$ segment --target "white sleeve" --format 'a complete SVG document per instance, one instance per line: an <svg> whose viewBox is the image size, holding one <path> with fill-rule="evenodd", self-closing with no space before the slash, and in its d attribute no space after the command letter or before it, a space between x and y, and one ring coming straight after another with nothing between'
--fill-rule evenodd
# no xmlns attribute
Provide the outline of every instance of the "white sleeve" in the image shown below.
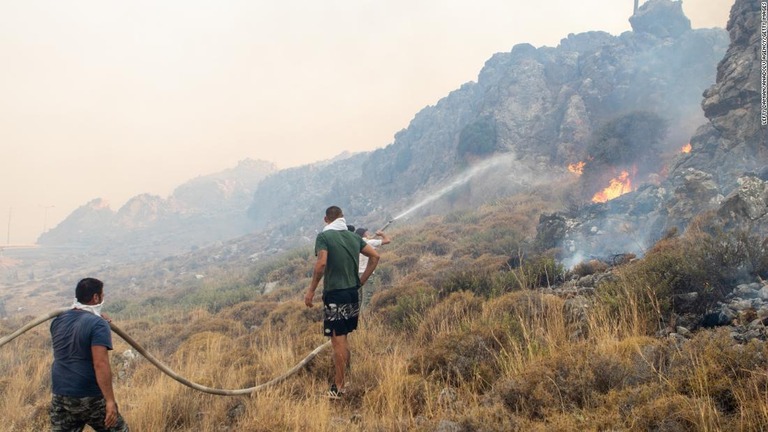
<svg viewBox="0 0 768 432"><path fill-rule="evenodd" d="M365 239L366 243L370 245L374 248L377 248L381 246L382 244L382 240L378 239Z"/></svg>

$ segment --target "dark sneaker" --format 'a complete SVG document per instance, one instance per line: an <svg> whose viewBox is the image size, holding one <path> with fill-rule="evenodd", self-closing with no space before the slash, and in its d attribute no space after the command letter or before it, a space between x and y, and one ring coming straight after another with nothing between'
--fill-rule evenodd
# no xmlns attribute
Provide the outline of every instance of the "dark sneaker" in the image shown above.
<svg viewBox="0 0 768 432"><path fill-rule="evenodd" d="M337 400L342 398L342 393L338 390L336 385L332 384L328 392L328 395L329 399Z"/></svg>

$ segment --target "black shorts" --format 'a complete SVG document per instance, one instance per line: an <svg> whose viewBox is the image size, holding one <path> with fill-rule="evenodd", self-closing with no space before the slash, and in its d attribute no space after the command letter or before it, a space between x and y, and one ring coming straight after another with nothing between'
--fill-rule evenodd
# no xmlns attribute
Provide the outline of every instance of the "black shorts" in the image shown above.
<svg viewBox="0 0 768 432"><path fill-rule="evenodd" d="M360 308L359 299L359 288L353 288L323 292L324 316L324 335L328 336L339 335L345 335L353 331L357 328Z"/></svg>

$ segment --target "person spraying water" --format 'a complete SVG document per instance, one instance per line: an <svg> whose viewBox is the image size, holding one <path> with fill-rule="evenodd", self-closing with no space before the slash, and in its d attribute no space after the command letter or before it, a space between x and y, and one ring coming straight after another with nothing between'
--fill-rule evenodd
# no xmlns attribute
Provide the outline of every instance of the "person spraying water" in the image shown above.
<svg viewBox="0 0 768 432"><path fill-rule="evenodd" d="M390 220L386 225L373 234L366 228L357 228L355 232L370 246L375 250L382 246L390 243L391 239L384 233L384 229L391 224L395 220ZM366 284L362 286L361 290L360 307L361 314L367 308L375 290L375 271L368 279ZM368 264L368 257L361 253L359 256L359 263L358 274L361 279Z"/></svg>

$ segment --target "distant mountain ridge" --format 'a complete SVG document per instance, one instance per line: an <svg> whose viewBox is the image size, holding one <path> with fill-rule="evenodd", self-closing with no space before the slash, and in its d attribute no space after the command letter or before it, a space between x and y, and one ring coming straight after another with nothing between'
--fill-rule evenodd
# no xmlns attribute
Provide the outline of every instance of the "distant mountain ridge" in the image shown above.
<svg viewBox="0 0 768 432"><path fill-rule="evenodd" d="M77 209L56 227L40 236L38 243L45 246L84 246L112 255L161 256L165 254L174 254L195 247L240 236L249 232L253 225L243 211L250 203L257 185L266 177L278 169L270 162L245 159L235 167L212 174L195 178L177 187L168 198L143 193L132 198L116 211L112 210L107 202L101 199L95 199Z"/></svg>
<svg viewBox="0 0 768 432"><path fill-rule="evenodd" d="M568 35L556 48L517 44L510 52L494 54L480 71L477 82L466 83L436 103L419 111L407 127L396 134L392 143L373 152L347 155L340 159L278 171L266 163L260 168L245 166L242 172L259 171L248 181L229 183L223 178L196 179L178 188L168 200L141 194L114 213L97 200L73 212L63 223L39 238L42 245L80 244L115 253L128 247L135 254L157 256L187 251L192 246L232 238L251 232L275 244L295 242L302 237L311 238L321 224L322 210L330 204L341 205L351 222L369 225L382 223L480 161L500 155L516 155L519 163L496 168L485 184L458 190L448 198L458 204L470 202L469 195L499 196L534 182L564 173L566 165L584 159L594 131L616 116L639 110L654 113L673 125L663 144L667 150L681 146L705 120L700 107L701 94L715 82L716 66L728 46L728 34L722 29L692 29L678 1L652 0L645 2L631 22L634 31L615 36L599 31Z"/></svg>

